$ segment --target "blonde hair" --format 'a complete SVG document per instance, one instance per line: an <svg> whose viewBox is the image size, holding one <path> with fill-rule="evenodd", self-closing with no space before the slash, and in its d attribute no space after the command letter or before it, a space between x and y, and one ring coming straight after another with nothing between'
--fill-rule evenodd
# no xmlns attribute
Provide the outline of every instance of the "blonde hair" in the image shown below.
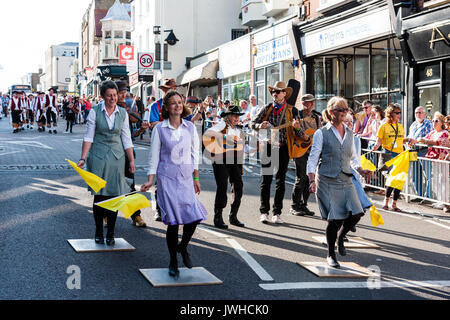
<svg viewBox="0 0 450 320"><path fill-rule="evenodd" d="M348 104L346 99L342 97L335 96L330 99L327 104L327 108L322 112L323 118L326 122L331 122L332 119L330 111L334 110L335 109L340 106L342 106L348 108Z"/></svg>
<svg viewBox="0 0 450 320"><path fill-rule="evenodd" d="M443 129L445 129L446 128L445 123L445 118L443 114L438 111L434 113L434 118L436 118L441 122L442 128Z"/></svg>
<svg viewBox="0 0 450 320"><path fill-rule="evenodd" d="M386 107L385 114L386 119L387 117L387 122L390 123L394 122L393 121L393 112L398 109L399 110L401 111L401 108L399 104L392 103L391 102L387 108Z"/></svg>

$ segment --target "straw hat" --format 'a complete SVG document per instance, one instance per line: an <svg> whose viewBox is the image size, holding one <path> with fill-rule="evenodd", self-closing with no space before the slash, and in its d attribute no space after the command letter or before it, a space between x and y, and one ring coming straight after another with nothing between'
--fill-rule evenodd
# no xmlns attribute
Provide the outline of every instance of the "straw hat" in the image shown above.
<svg viewBox="0 0 450 320"><path fill-rule="evenodd" d="M285 92L286 92L285 100L286 99L287 101L292 94L293 90L291 87L287 87L285 82L281 81L277 81L274 85L275 86L268 86L269 92L272 94L273 91L278 90Z"/></svg>

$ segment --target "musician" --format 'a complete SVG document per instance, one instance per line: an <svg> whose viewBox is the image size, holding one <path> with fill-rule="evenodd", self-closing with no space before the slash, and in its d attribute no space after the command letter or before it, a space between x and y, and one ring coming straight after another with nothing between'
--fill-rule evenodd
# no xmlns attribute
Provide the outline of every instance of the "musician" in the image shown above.
<svg viewBox="0 0 450 320"><path fill-rule="evenodd" d="M128 87L127 81L120 80L115 82L118 88L118 100L117 105L123 108L127 111L129 119L130 134L133 136L133 122L141 120L135 113L131 112L128 105L125 101L126 96ZM134 226L145 228L147 223L142 219L140 210L137 210L131 217ZM131 191L134 192L135 190L135 180L134 173L130 172L130 163L128 157L125 160L125 177L131 179L132 179ZM133 147L134 160L136 158L136 154Z"/></svg>
<svg viewBox="0 0 450 320"><path fill-rule="evenodd" d="M70 127L70 133L72 133L73 124L75 120L75 116L79 111L79 104L78 97L72 98L74 97L70 96L68 98L66 109L66 123L67 121L66 128L66 132L68 132Z"/></svg>
<svg viewBox="0 0 450 320"><path fill-rule="evenodd" d="M27 128L33 129L34 121L34 116L35 116L33 108L34 102L36 98L35 98L33 94L29 94L28 97L26 105L26 118Z"/></svg>
<svg viewBox="0 0 450 320"><path fill-rule="evenodd" d="M9 107L10 112L11 110L12 123L14 128L13 133L18 133L19 131L19 127L22 109L22 102L19 96L20 92L18 91L13 91L13 96L10 100Z"/></svg>
<svg viewBox="0 0 450 320"><path fill-rule="evenodd" d="M45 110L44 112L45 102L45 93L43 92L37 92L38 95L35 100L34 107L34 111L36 115L36 118L38 126L38 131L41 132L45 131L46 119Z"/></svg>
<svg viewBox="0 0 450 320"><path fill-rule="evenodd" d="M263 107L255 118L251 122L251 128L257 130L266 129L270 127L280 127L278 138L272 141L272 139L265 144L265 150L262 155L261 159L262 170L260 192L260 222L264 223L268 223L268 217L270 209L270 190L273 177L273 166L277 166L275 196L274 201L272 222L279 224L283 223L280 217L282 209L285 190L285 179L289 161L290 159L294 158L293 146L296 138L300 138L300 125L298 109L288 104L286 100L292 95L293 89L286 86L285 82L279 81L273 86L268 86L268 89L272 96L273 102Z"/></svg>
<svg viewBox="0 0 450 320"><path fill-rule="evenodd" d="M310 155L310 146L303 156L294 159L296 168L296 179L292 194L292 203L290 213L297 216L305 216L303 215L313 216L314 212L309 210L307 206L310 193L309 190L309 180L306 173L306 169L309 153ZM301 139L305 141L307 144L312 142L312 134L321 127L321 119L320 114L314 110L315 106L315 97L311 94L307 94L301 98L303 108L299 112L299 116L301 120L301 128L300 132ZM306 134L307 129L310 136Z"/></svg>
<svg viewBox="0 0 450 320"><path fill-rule="evenodd" d="M53 133L55 134L58 132L56 131L57 125L57 120L59 116L59 111L57 103L57 98L55 94L55 90L52 86L49 90L48 88L49 93L45 97L46 118L47 122L47 128L49 129L49 133L51 134L53 128Z"/></svg>
<svg viewBox="0 0 450 320"><path fill-rule="evenodd" d="M222 212L227 203L227 195L228 179L230 180L233 200L232 201L229 219L230 224L240 227L244 227L244 224L239 221L237 217L237 213L239 209L243 192L243 182L242 178L243 168L243 147L240 151L231 151L220 154L214 154L213 169L217 187L214 206L214 226L221 229L227 229L228 227L224 222L222 216ZM244 115L238 106L229 106L220 116L225 119L206 131L204 135L205 138L214 138L220 145L226 141L227 145L235 145L239 141L243 141L242 132L237 126L240 121L240 116Z"/></svg>

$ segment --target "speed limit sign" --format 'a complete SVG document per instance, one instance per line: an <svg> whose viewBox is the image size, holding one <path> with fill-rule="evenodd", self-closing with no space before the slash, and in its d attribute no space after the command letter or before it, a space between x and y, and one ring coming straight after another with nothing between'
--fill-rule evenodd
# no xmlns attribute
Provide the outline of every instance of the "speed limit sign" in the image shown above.
<svg viewBox="0 0 450 320"><path fill-rule="evenodd" d="M138 71L139 75L153 75L153 68L154 60L153 56L155 56L151 53L139 53L138 56Z"/></svg>

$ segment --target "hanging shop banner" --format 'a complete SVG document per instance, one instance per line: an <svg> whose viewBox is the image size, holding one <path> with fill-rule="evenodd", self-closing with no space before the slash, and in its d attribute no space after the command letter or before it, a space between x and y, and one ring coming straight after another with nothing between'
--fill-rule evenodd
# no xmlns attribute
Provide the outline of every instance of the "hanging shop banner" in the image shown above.
<svg viewBox="0 0 450 320"><path fill-rule="evenodd" d="M254 57L254 68L258 68L266 65L285 60L289 60L293 58L293 53L288 35L283 36L278 38L255 46Z"/></svg>

